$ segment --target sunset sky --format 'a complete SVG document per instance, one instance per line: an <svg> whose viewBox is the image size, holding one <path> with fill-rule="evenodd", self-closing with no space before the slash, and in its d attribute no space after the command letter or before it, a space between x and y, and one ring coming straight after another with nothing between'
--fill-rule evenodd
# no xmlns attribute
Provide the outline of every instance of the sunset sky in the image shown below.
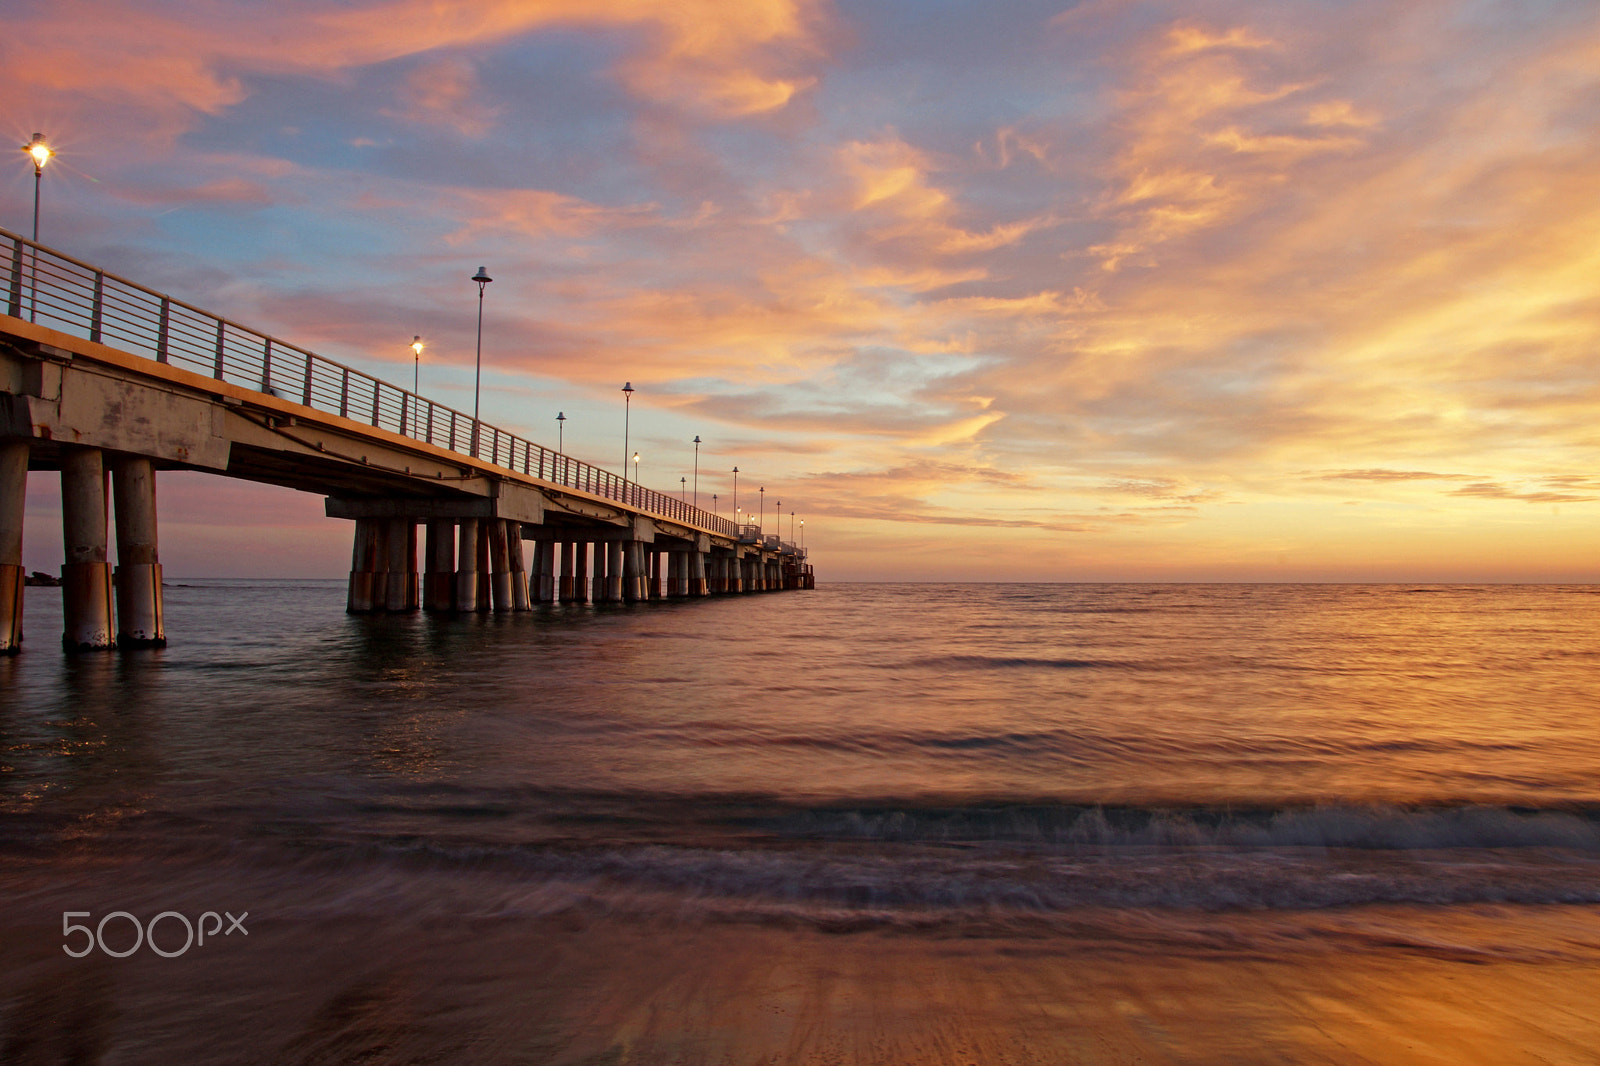
<svg viewBox="0 0 1600 1066"><path fill-rule="evenodd" d="M43 243L301 345L409 385L412 335L423 335L422 392L470 411L477 266L486 265L484 418L554 446L559 409L568 453L616 470L622 461L623 381L633 382L632 437L647 485L677 491L700 435L700 501L731 515L731 467L739 466L739 505L797 512L821 580L1600 580L1600 5L1574 0L1234 0L1035 2L734 0L278 0L7 0L0 113L15 147L43 131L61 154L44 175ZM169 576L340 576L348 569L350 524L322 517L321 497L178 473L162 480L162 557ZM32 475L25 565L54 571L62 560L53 475ZM0 183L0 225L25 234L31 225L33 168L15 151Z"/></svg>

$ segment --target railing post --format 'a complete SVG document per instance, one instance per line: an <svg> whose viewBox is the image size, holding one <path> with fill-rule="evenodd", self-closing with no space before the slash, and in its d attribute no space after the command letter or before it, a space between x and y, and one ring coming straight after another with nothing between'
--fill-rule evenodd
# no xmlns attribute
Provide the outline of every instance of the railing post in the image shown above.
<svg viewBox="0 0 1600 1066"><path fill-rule="evenodd" d="M221 381L224 377L225 326L219 318L217 325L215 347L214 378Z"/></svg>
<svg viewBox="0 0 1600 1066"><path fill-rule="evenodd" d="M449 441L448 448L452 451L456 451L457 419L457 412L452 409L451 412Z"/></svg>
<svg viewBox="0 0 1600 1066"><path fill-rule="evenodd" d="M407 435L407 424L409 393L401 391L401 405L399 425L399 433L402 435Z"/></svg>
<svg viewBox="0 0 1600 1066"><path fill-rule="evenodd" d="M339 413L340 417L348 418L349 408L349 368L344 368L342 372Z"/></svg>
<svg viewBox="0 0 1600 1066"><path fill-rule="evenodd" d="M267 337L264 341L263 354L263 364L261 382L261 391L270 394L271 390L272 339Z"/></svg>
<svg viewBox="0 0 1600 1066"><path fill-rule="evenodd" d="M96 270L95 276L91 314L91 320L89 340L95 343L101 342L102 337L104 273Z"/></svg>
<svg viewBox="0 0 1600 1066"><path fill-rule="evenodd" d="M433 442L433 422L434 404L430 402L427 409L427 415L425 441L431 445Z"/></svg>
<svg viewBox="0 0 1600 1066"><path fill-rule="evenodd" d="M314 360L311 354L307 352L305 361L302 402L304 406L311 407L312 399L312 389L314 366Z"/></svg>
<svg viewBox="0 0 1600 1066"><path fill-rule="evenodd" d="M14 238L14 243L8 301L8 314L14 317L20 317L22 301L22 275L23 239L19 236Z"/></svg>
<svg viewBox="0 0 1600 1066"><path fill-rule="evenodd" d="M163 296L161 300L156 356L158 362L164 363L168 362L168 348L170 301L168 297Z"/></svg>
<svg viewBox="0 0 1600 1066"><path fill-rule="evenodd" d="M380 416L380 401L381 387L382 383L376 379L373 379L373 394L372 417L371 423L375 428L379 426Z"/></svg>

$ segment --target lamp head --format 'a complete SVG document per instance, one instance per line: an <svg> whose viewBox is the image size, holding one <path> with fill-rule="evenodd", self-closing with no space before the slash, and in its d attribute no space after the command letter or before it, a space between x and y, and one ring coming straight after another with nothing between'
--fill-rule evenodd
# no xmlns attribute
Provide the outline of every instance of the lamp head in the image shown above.
<svg viewBox="0 0 1600 1066"><path fill-rule="evenodd" d="M23 151L30 155L37 172L41 170L44 166L55 154L46 142L43 134L36 132L30 142L22 147Z"/></svg>
<svg viewBox="0 0 1600 1066"><path fill-rule="evenodd" d="M486 272L486 267L480 266L478 272L470 279L480 285L480 291L481 293L482 287L493 280Z"/></svg>
<svg viewBox="0 0 1600 1066"><path fill-rule="evenodd" d="M558 410L558 414L555 419L559 422L563 422L567 419L563 412L559 412Z"/></svg>
<svg viewBox="0 0 1600 1066"><path fill-rule="evenodd" d="M621 391L629 395L628 399L631 399L631 393L635 391L630 382L625 382L625 385L622 387Z"/></svg>
<svg viewBox="0 0 1600 1066"><path fill-rule="evenodd" d="M418 358L424 346L420 339L420 335L414 335L414 339L410 347Z"/></svg>
<svg viewBox="0 0 1600 1066"><path fill-rule="evenodd" d="M697 434L693 441L697 446L702 443L701 439Z"/></svg>

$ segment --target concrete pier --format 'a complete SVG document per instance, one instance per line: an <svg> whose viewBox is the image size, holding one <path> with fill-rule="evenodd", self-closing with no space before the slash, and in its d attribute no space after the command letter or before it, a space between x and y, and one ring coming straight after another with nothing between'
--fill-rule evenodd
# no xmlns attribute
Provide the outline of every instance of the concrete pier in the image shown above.
<svg viewBox="0 0 1600 1066"><path fill-rule="evenodd" d="M352 563L347 586L347 613L368 613L372 611L374 602L373 594L375 561L379 539L375 519L357 519L353 536Z"/></svg>
<svg viewBox="0 0 1600 1066"><path fill-rule="evenodd" d="M489 582L491 609L496 612L507 612L513 610L512 581L509 559L509 543L505 521L497 519L488 519L483 522L488 539L489 557Z"/></svg>
<svg viewBox="0 0 1600 1066"><path fill-rule="evenodd" d="M700 550L694 550L688 553L689 568L688 583L688 595L692 597L705 597L708 593L706 571L706 553Z"/></svg>
<svg viewBox="0 0 1600 1066"><path fill-rule="evenodd" d="M533 554L533 564L530 577L529 594L531 603L554 603L556 598L555 577L556 546L554 541L535 541L532 548Z"/></svg>
<svg viewBox="0 0 1600 1066"><path fill-rule="evenodd" d="M70 649L88 650L114 647L111 574L107 556L107 517L105 476L101 450L84 447L63 447L61 459L62 506L65 558L62 577L64 600L64 645Z"/></svg>
<svg viewBox="0 0 1600 1066"><path fill-rule="evenodd" d="M619 540L611 540L606 543L607 567L606 602L613 603L624 603L624 562L623 543Z"/></svg>
<svg viewBox="0 0 1600 1066"><path fill-rule="evenodd" d="M417 530L415 521L403 518L385 519L384 538L383 610L390 613L402 613L417 609Z"/></svg>
<svg viewBox="0 0 1600 1066"><path fill-rule="evenodd" d="M0 654L14 654L20 651L22 636L22 612L24 600L25 574L22 564L22 539L25 508L26 480L31 447L26 439L0 440Z"/></svg>
<svg viewBox="0 0 1600 1066"><path fill-rule="evenodd" d="M141 457L125 456L112 461L112 478L118 563L113 574L117 617L117 644L122 647L165 646L162 576L158 553L156 485L151 461Z"/></svg>
<svg viewBox="0 0 1600 1066"><path fill-rule="evenodd" d="M454 610L461 612L473 612L478 610L480 578L479 567L479 519L467 518L458 522L458 544Z"/></svg>
<svg viewBox="0 0 1600 1066"><path fill-rule="evenodd" d="M593 548L591 590L590 602L598 604L607 602L607 592L606 571L608 559L603 541L592 544Z"/></svg>
<svg viewBox="0 0 1600 1066"><path fill-rule="evenodd" d="M524 557L524 549L521 523L510 519L504 521L507 546L507 558L511 584L511 610L516 611L527 611L531 609L529 582Z"/></svg>
<svg viewBox="0 0 1600 1066"><path fill-rule="evenodd" d="M440 613L449 612L453 607L456 578L455 545L456 534L455 523L448 519L430 519L426 524L424 596L424 606L427 611Z"/></svg>

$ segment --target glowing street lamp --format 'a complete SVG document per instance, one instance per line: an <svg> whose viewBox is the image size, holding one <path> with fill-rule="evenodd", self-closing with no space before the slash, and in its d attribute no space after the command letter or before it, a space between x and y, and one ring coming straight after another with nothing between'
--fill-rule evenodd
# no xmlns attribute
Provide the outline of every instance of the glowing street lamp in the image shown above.
<svg viewBox="0 0 1600 1066"><path fill-rule="evenodd" d="M31 141L21 149L29 155L35 170L35 190L32 239L36 246L39 238L40 204L40 194L43 168L55 154L46 141L43 133L35 132ZM30 322L36 321L36 298L37 248L31 253L30 284Z"/></svg>
<svg viewBox="0 0 1600 1066"><path fill-rule="evenodd" d="M564 421L567 419L563 412L558 411L556 418L558 425L558 453L564 453Z"/></svg>
<svg viewBox="0 0 1600 1066"><path fill-rule="evenodd" d="M413 343L410 346L414 354L414 382L413 393L419 393L420 367L420 354L424 346L419 335L414 335Z"/></svg>
<svg viewBox="0 0 1600 1066"><path fill-rule="evenodd" d="M480 432L479 412L481 377L481 347L483 311L483 298L486 285L493 280L487 273L485 266L480 266L479 270L470 280L478 284L479 296L477 339L477 355L475 375L474 404L474 414L470 455L477 458Z"/></svg>

